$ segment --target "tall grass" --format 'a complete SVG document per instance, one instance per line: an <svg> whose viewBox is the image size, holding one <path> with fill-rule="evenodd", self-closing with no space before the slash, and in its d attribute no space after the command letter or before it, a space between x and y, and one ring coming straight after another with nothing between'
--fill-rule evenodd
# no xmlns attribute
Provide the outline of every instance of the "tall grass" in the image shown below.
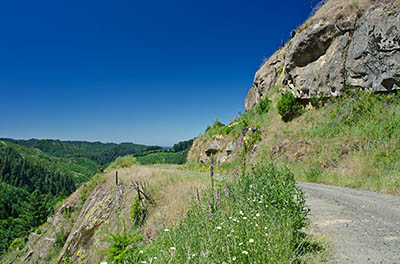
<svg viewBox="0 0 400 264"><path fill-rule="evenodd" d="M252 168L250 173L241 179L230 183L221 184L215 194L204 192L198 196L183 220L175 227L166 227L156 240L148 245L139 252L133 250L128 258L124 259L125 263L144 261L148 263L286 263L301 262L304 256L312 250L311 243L302 230L307 226L307 210L303 193L296 187L293 174L286 168L279 169L270 164L261 164ZM217 202L212 204L213 199Z"/></svg>
<svg viewBox="0 0 400 264"><path fill-rule="evenodd" d="M321 110L320 118L313 121L311 126L301 131L298 135L309 141L315 142L314 146L319 146L318 156L315 160L320 166L325 167L325 172L321 174L320 181L354 187L360 187L384 191L392 193L400 193L400 94L377 94L355 90L349 90L346 95L332 102ZM334 163L329 164L329 160Z"/></svg>

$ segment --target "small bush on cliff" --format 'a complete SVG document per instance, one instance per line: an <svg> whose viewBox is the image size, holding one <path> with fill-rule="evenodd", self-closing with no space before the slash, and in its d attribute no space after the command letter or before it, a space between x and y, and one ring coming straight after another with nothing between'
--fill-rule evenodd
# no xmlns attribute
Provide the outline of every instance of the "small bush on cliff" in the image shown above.
<svg viewBox="0 0 400 264"><path fill-rule="evenodd" d="M303 111L303 107L296 99L292 93L288 92L286 92L278 103L277 105L278 111L282 118L283 122L288 122L301 115Z"/></svg>
<svg viewBox="0 0 400 264"><path fill-rule="evenodd" d="M270 108L271 102L268 98L265 98L261 100L256 106L256 110L258 114L260 114L268 112L269 108Z"/></svg>
<svg viewBox="0 0 400 264"><path fill-rule="evenodd" d="M218 120L215 120L213 125L212 126L208 126L206 130L206 134L209 136L220 135L224 135L225 125L217 119Z"/></svg>

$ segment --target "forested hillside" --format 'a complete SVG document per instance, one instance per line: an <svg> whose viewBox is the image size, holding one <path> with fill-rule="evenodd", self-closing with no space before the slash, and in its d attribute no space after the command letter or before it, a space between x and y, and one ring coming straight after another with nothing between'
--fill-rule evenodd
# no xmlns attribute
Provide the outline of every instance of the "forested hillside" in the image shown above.
<svg viewBox="0 0 400 264"><path fill-rule="evenodd" d="M194 139L189 139L191 140L182 141L175 144L172 148L167 150L163 150L145 155L137 157L137 161L142 165L157 164L182 164L186 163L187 159L188 152L193 143Z"/></svg>
<svg viewBox="0 0 400 264"><path fill-rule="evenodd" d="M52 140L48 139L44 140L33 139L27 140L1 139L4 141L10 141L17 144L38 149L46 153L57 157L78 158L85 157L101 165L105 165L111 162L120 156L130 155L137 156L142 156L157 151L162 151L163 149L158 146L149 146L131 143L122 143L118 144L114 143L89 142L85 141L68 141Z"/></svg>
<svg viewBox="0 0 400 264"><path fill-rule="evenodd" d="M51 166L46 166L47 164L39 159L34 159L28 156L24 156L22 151L11 144L7 144L3 142L0 145L0 231L0 254L4 253L8 248L11 242L16 238L25 236L34 228L43 223L52 211L56 202L68 196L77 188L71 173L66 173ZM14 244L18 243L17 239Z"/></svg>

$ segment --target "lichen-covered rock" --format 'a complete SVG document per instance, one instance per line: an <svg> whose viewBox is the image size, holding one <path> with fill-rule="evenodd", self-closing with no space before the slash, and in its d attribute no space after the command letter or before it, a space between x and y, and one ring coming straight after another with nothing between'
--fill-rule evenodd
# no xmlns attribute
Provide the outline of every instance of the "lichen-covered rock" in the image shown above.
<svg viewBox="0 0 400 264"><path fill-rule="evenodd" d="M115 211L119 198L119 192L113 188L105 189L100 185L98 185L86 201L75 224L64 245L62 252L59 257L58 262L62 263L63 258L66 256L76 260L79 256L78 252L83 249L84 250L88 249L92 243L92 238L99 227L109 219Z"/></svg>

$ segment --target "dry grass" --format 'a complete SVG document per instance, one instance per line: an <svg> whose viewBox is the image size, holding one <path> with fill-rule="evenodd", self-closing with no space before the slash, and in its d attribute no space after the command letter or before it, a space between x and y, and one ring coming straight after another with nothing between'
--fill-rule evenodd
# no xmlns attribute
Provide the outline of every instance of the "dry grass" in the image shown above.
<svg viewBox="0 0 400 264"><path fill-rule="evenodd" d="M202 175L197 173L192 173L181 170L176 170L174 166L165 166L160 167L156 166L134 166L130 168L119 169L118 172L119 181L128 187L132 181L146 182L150 192L156 203L150 208L147 220L143 229L148 238L154 238L163 227L167 226L171 226L177 223L187 211L188 201L190 201L195 197L196 189L200 190L204 189L208 180L206 174ZM126 219L130 219L130 208L137 193L132 189L126 188L121 209L122 218ZM107 179L104 185L109 188L115 185L115 171L112 171L107 174Z"/></svg>
<svg viewBox="0 0 400 264"><path fill-rule="evenodd" d="M311 27L319 23L327 23L325 22L335 23L339 20L343 19L355 21L374 1L375 0L327 0L326 3L319 8L312 17L307 20L303 25L299 27L299 31L301 31L311 26Z"/></svg>

